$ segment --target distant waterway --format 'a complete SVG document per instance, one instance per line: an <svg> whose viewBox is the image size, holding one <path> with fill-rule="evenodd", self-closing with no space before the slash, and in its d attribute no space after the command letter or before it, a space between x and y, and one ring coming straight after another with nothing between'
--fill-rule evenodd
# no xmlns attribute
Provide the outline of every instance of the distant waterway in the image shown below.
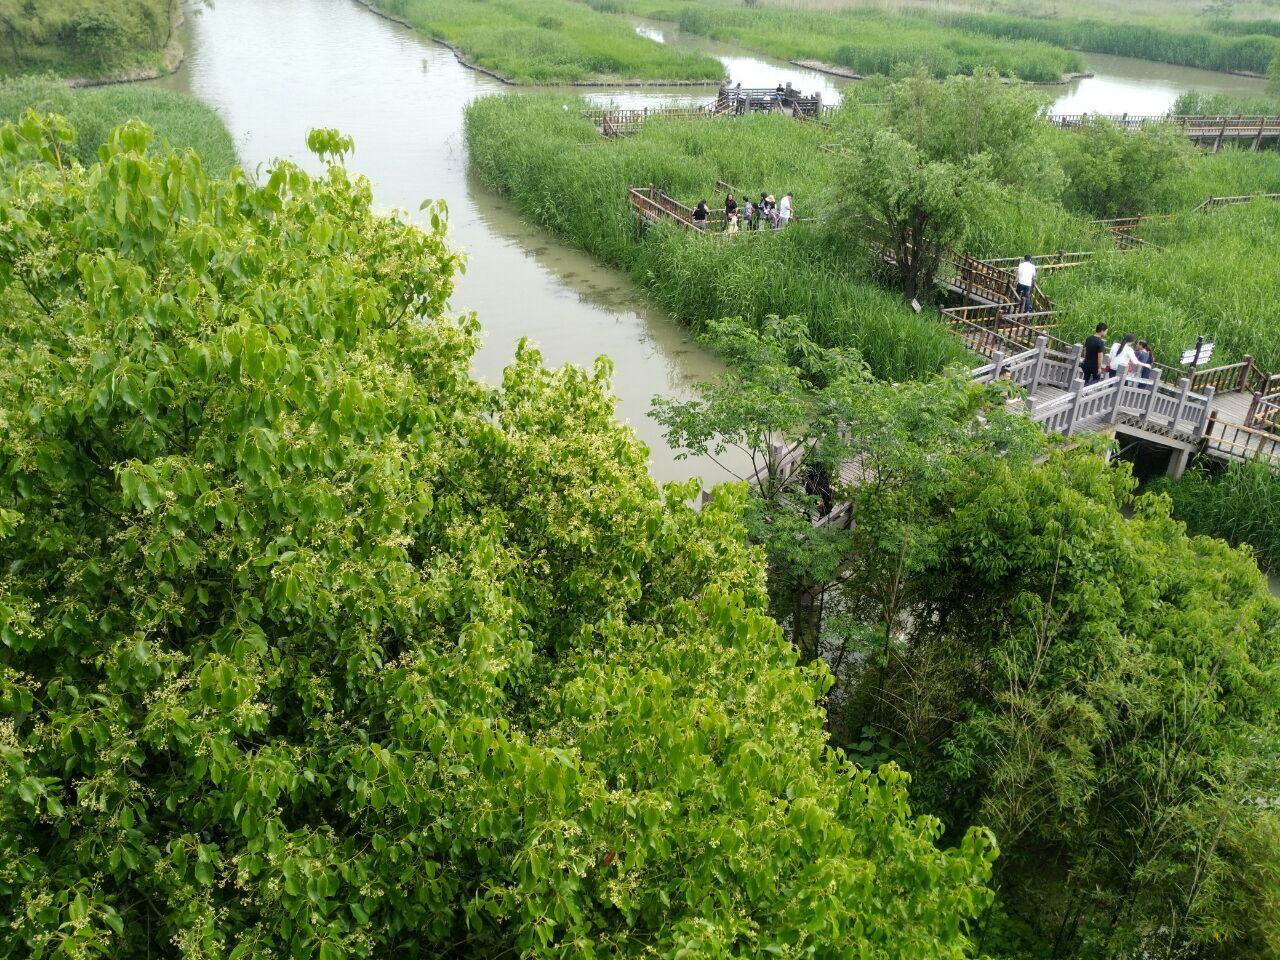
<svg viewBox="0 0 1280 960"><path fill-rule="evenodd" d="M1266 92L1266 80L1130 58L1096 54L1085 54L1086 68L1093 76L1070 82L1052 106L1055 113L1083 113L1126 114L1138 116L1159 115L1168 112L1182 93L1197 90L1207 93L1261 98Z"/></svg>
<svg viewBox="0 0 1280 960"><path fill-rule="evenodd" d="M539 344L549 365L571 363L589 368L600 354L613 358L618 417L627 420L651 449L650 470L657 480L683 479L696 474L711 483L729 476L708 460L677 460L647 412L654 394L689 398L695 385L723 370L717 360L691 339L687 330L647 302L642 290L623 273L606 267L524 221L509 202L485 189L469 172L462 117L466 104L480 96L510 92L512 88L461 66L450 51L374 14L353 0L217 0L217 4L194 6L185 29L186 62L177 74L156 83L195 95L217 109L235 138L241 163L251 171L283 156L315 171L320 165L305 149L306 131L317 126L335 127L355 138L356 149L347 166L369 178L379 207L405 210L415 219L423 199L442 199L448 204L450 242L469 257L451 304L455 312L477 312L485 341L475 361L476 374L495 384L522 337ZM578 91L563 90L567 109L579 109Z"/></svg>
<svg viewBox="0 0 1280 960"><path fill-rule="evenodd" d="M1046 85L1042 89L1053 98L1052 112L1156 115L1168 112L1180 95L1193 89L1212 94L1259 97L1266 94L1266 80L1200 69L1103 54L1084 54L1085 70L1092 75L1060 85ZM640 20L636 26L637 33L659 42L706 53L719 59L726 67L730 84L759 88L789 83L806 94L820 93L825 104L841 103L842 90L858 82L749 52L736 46L681 32L674 23ZM656 90L648 92L648 102L668 101L674 96L692 97L687 87L678 93ZM643 97L632 97L632 105L642 105Z"/></svg>

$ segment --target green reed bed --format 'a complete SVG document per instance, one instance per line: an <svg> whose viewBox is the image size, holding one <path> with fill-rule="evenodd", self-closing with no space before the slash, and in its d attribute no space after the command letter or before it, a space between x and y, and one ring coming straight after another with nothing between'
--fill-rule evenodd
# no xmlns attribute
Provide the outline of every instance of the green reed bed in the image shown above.
<svg viewBox="0 0 1280 960"><path fill-rule="evenodd" d="M1194 90L1190 90L1180 95L1169 112L1174 115L1209 116L1244 116L1248 115L1269 116L1280 114L1280 100L1269 96L1244 96L1221 93L1210 93Z"/></svg>
<svg viewBox="0 0 1280 960"><path fill-rule="evenodd" d="M18 78L0 82L0 121L17 119L26 109L65 115L78 132L74 151L81 163L91 163L110 130L129 119L138 118L149 124L159 136L179 148L193 148L201 157L207 171L222 177L237 163L233 139L215 110L193 97L155 88L134 86L116 86L74 90L52 78Z"/></svg>
<svg viewBox="0 0 1280 960"><path fill-rule="evenodd" d="M25 0L21 2L0 3L0 76L35 74L51 71L64 76L93 77L118 74L140 68L155 69L162 65L162 52L169 39L176 5L170 0Z"/></svg>
<svg viewBox="0 0 1280 960"><path fill-rule="evenodd" d="M770 314L801 316L820 343L858 346L879 375L897 380L921 375L966 358L966 354L928 312L915 315L899 297L876 283L866 251L840 229L797 224L781 232L726 238L697 236L670 225L640 229L626 199L627 186L653 184L689 204L704 196L715 209L724 202L713 186L719 177L750 194L795 192L797 217L821 217L830 196L833 156L817 149L829 134L819 126L777 117L761 116L693 122L651 120L642 132L613 142L601 139L574 101L566 112L564 97L504 97L479 99L467 109L467 133L473 166L488 185L511 197L526 216L604 260L629 271L662 307L696 330L707 321L737 314L755 322Z"/></svg>
<svg viewBox="0 0 1280 960"><path fill-rule="evenodd" d="M1005 41L1038 41L1059 48L1124 56L1221 71L1244 71L1265 73L1280 47L1280 38L1260 35L1227 36L1198 29L1183 30L1165 26L1085 19L1031 18L1003 14L955 13L940 12L932 16L938 24Z"/></svg>
<svg viewBox="0 0 1280 960"><path fill-rule="evenodd" d="M1198 214L1186 213L1144 229L1143 235L1158 245L1132 253L1105 253L1086 266L1069 271L1055 279L1052 294L1066 311L1060 335L1076 340L1088 334L1097 322L1107 321L1113 334L1131 332L1152 342L1156 359L1171 363L1201 335L1217 343L1214 363L1231 363L1250 353L1266 371L1280 371L1280 326L1275 321L1275 305L1280 299L1280 251L1273 242L1280 228L1280 202L1260 201Z"/></svg>
<svg viewBox="0 0 1280 960"><path fill-rule="evenodd" d="M1250 544L1261 567L1275 573L1280 572L1280 479L1263 462L1223 466L1212 464L1201 464L1177 481L1160 480L1154 485L1172 498L1176 515L1187 523L1191 531L1223 538L1235 544Z"/></svg>
<svg viewBox="0 0 1280 960"><path fill-rule="evenodd" d="M456 47L472 62L518 83L550 84L613 79L626 79L717 82L726 76L722 64L707 55L674 49L637 34L629 21L569 0L376 0L379 8Z"/></svg>
<svg viewBox="0 0 1280 960"><path fill-rule="evenodd" d="M684 32L736 43L763 53L787 59L811 59L846 67L862 74L888 74L899 64L924 64L934 76L943 77L988 68L1029 81L1059 81L1063 74L1083 69L1080 56L1036 41L994 39L971 31L941 28L937 22L918 16L896 16L863 11L853 13L785 11L746 7L717 0L682 6L667 0L625 0L625 9L646 16L677 21Z"/></svg>

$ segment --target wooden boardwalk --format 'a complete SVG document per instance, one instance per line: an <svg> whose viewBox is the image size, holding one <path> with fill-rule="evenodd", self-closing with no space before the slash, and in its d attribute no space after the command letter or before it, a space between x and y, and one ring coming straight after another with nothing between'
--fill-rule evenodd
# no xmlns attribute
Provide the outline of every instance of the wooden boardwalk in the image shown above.
<svg viewBox="0 0 1280 960"><path fill-rule="evenodd" d="M1068 128L1083 126L1094 120L1105 120L1127 129L1140 129L1156 126L1170 125L1178 129L1197 145L1208 147L1216 153L1224 144L1246 145L1253 150L1280 143L1280 116L1237 115L1219 116L1172 115L1146 116L1084 114L1052 115L1048 118L1051 123Z"/></svg>
<svg viewBox="0 0 1280 960"><path fill-rule="evenodd" d="M824 110L820 95L806 96L799 91L787 87L780 93L774 89L760 89L722 86L715 98L700 106L678 106L624 109L620 108L598 108L585 111L584 115L594 123L601 135L611 139L637 132L650 119L659 117L680 120L704 120L715 117L741 116L751 113L777 113L798 120L819 120Z"/></svg>

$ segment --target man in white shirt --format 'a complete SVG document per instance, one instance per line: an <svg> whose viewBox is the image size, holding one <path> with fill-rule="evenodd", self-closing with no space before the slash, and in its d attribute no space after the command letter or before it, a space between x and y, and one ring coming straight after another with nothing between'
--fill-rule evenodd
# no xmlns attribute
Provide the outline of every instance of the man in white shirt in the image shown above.
<svg viewBox="0 0 1280 960"><path fill-rule="evenodd" d="M787 226L792 216L792 206L793 194L789 192L784 195L779 206L779 228Z"/></svg>
<svg viewBox="0 0 1280 960"><path fill-rule="evenodd" d="M1017 278L1016 289L1022 303L1024 313L1032 313L1032 291L1034 287L1037 269L1032 257L1029 253L1017 267L1016 274Z"/></svg>

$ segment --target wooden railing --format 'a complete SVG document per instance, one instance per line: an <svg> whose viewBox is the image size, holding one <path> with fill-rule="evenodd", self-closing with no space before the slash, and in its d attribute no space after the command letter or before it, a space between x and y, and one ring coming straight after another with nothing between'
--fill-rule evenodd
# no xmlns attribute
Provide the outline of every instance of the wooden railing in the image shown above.
<svg viewBox="0 0 1280 960"><path fill-rule="evenodd" d="M1032 255L1032 261L1040 271L1055 271L1080 266L1088 263L1095 254L1093 251L1070 252L1064 251L1058 251L1057 253ZM1024 258L1020 257L1008 257L1006 258L984 258L982 262L1001 270L1014 270Z"/></svg>
<svg viewBox="0 0 1280 960"><path fill-rule="evenodd" d="M1258 460L1270 462L1272 471L1280 470L1280 433L1219 420L1214 414L1206 430L1201 449L1205 452L1229 460Z"/></svg>
<svg viewBox="0 0 1280 960"><path fill-rule="evenodd" d="M621 109L616 108L594 109L585 111L584 116L595 124L604 136L612 138L635 132L640 129L647 120L658 117L686 120L695 120L706 119L715 115L711 107L657 107L653 108Z"/></svg>
<svg viewBox="0 0 1280 960"><path fill-rule="evenodd" d="M1224 206L1246 204L1259 199L1264 199L1273 201L1280 200L1280 193L1259 194L1236 196L1209 197L1193 208L1192 212L1204 212Z"/></svg>
<svg viewBox="0 0 1280 960"><path fill-rule="evenodd" d="M1280 115L1216 115L1212 116L1192 115L1109 115L1085 114L1050 115L1048 119L1053 124L1065 127L1080 127L1099 119L1127 129L1134 130L1152 126L1171 125L1187 133L1206 136L1213 135L1225 130L1228 134L1239 135L1253 134L1260 130L1280 134Z"/></svg>
<svg viewBox="0 0 1280 960"><path fill-rule="evenodd" d="M631 187L628 191L628 202L640 217L653 222L665 219L671 219L690 229L694 229L693 210L651 185L647 187Z"/></svg>
<svg viewBox="0 0 1280 960"><path fill-rule="evenodd" d="M799 91L787 88L780 92L773 88L721 87L714 105L714 111L719 114L738 115L755 112L783 111L798 119L818 119L822 112L821 95L805 96Z"/></svg>
<svg viewBox="0 0 1280 960"><path fill-rule="evenodd" d="M1048 345L1060 350L1069 351L1072 345L1047 333L1047 328L1054 324L1057 313L1053 311L1027 313L1011 312L1001 306L980 305L942 309L941 314L947 326L973 350L985 356L991 356L998 350L1008 353L1032 348L1042 336L1047 338Z"/></svg>
<svg viewBox="0 0 1280 960"><path fill-rule="evenodd" d="M986 383L1007 379L1025 388L1032 397L1045 386L1067 391L1062 395L1033 406L1029 414L1047 432L1070 436L1085 430L1099 429L1122 423L1158 432L1188 443L1200 441L1208 428L1215 390L1210 386L1202 393L1193 392L1189 378L1181 377L1174 386L1163 382L1158 369L1151 378L1135 377L1127 373L1086 386L1079 370L1080 346L1075 344L1066 352L1049 347L1049 337L1041 334L1032 348L1008 355L997 350L990 363L972 371L976 381Z"/></svg>

